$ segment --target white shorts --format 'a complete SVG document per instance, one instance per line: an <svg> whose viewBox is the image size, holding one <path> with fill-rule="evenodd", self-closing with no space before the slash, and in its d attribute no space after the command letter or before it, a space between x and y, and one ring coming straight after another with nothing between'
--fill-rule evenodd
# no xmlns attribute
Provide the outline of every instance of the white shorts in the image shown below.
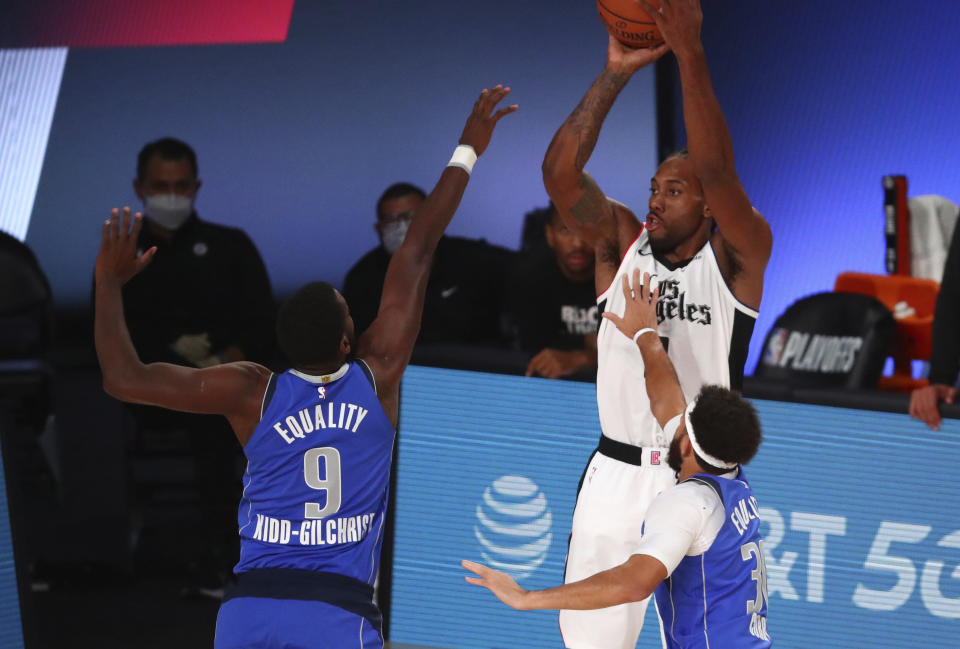
<svg viewBox="0 0 960 649"><path fill-rule="evenodd" d="M676 483L675 474L667 464L667 448L643 448L642 467L608 457L598 452L593 455L587 467L575 507L565 573L565 583L575 582L624 563L633 553L641 537L642 524L649 504L660 492ZM648 600L594 610L560 610L559 623L565 646L569 649L634 649L644 621Z"/></svg>

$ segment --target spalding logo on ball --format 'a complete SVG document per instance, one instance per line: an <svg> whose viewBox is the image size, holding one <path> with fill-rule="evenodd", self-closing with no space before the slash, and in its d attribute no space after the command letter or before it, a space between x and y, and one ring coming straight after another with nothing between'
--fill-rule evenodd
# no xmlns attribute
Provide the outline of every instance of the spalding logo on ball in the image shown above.
<svg viewBox="0 0 960 649"><path fill-rule="evenodd" d="M653 18L634 0L597 0L598 11L609 33L626 46L634 48L646 48L658 46L663 42L663 38ZM658 8L660 2L653 0L649 4Z"/></svg>
<svg viewBox="0 0 960 649"><path fill-rule="evenodd" d="M475 536L480 544L482 557L492 567L509 573L518 579L525 578L534 572L546 560L552 539L552 517L545 494L535 482L523 476L505 475L496 480L484 490L481 503L476 507L477 523L474 527Z"/></svg>

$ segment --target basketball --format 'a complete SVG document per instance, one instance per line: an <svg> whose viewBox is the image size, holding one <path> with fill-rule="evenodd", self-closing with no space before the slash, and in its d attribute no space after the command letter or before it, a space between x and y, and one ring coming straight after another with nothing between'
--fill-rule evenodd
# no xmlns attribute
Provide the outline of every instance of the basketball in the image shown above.
<svg viewBox="0 0 960 649"><path fill-rule="evenodd" d="M654 47L663 43L663 38L653 18L639 6L635 0L597 0L597 7L601 18L608 32L624 45L634 48L645 48ZM658 0L653 0L649 3L654 6L659 6Z"/></svg>

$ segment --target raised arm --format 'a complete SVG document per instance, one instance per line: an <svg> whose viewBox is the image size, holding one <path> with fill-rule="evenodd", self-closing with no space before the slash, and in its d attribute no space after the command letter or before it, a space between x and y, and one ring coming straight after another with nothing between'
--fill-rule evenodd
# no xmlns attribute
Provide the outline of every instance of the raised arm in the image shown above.
<svg viewBox="0 0 960 649"><path fill-rule="evenodd" d="M606 312L601 315L610 321L625 335L635 341L639 348L644 362L646 388L650 403L651 411L662 428L672 419L684 411L686 403L676 372L657 334L656 306L659 293L658 289L651 290L651 276L645 272L641 283L639 270L635 270L633 276L633 289L629 284L627 275L623 276L623 290L626 300L624 316L620 317L611 312Z"/></svg>
<svg viewBox="0 0 960 649"><path fill-rule="evenodd" d="M137 237L142 226L142 214L136 213L131 229L130 209L126 206L121 214L114 208L110 219L105 222L95 270L95 343L105 391L113 397L126 402L151 405L187 412L226 415L242 444L246 442L259 420L259 405L270 374L268 369L250 362L229 363L206 369L196 369L165 363L142 364L134 348L124 319L121 288L132 277L146 267L156 252L154 247L138 256L136 252Z"/></svg>
<svg viewBox="0 0 960 649"><path fill-rule="evenodd" d="M566 224L603 255L612 243L616 251L616 261L639 230L639 224L634 215L624 207L611 204L592 177L584 169L597 141L602 124L615 100L634 72L654 61L664 54L668 49L665 45L652 49L633 50L625 47L611 36L609 41L607 63L602 73L598 76L581 101L556 133L546 153L542 167L545 188ZM621 233L621 229L633 231ZM598 265L602 262L598 255Z"/></svg>
<svg viewBox="0 0 960 649"><path fill-rule="evenodd" d="M699 0L662 0L660 10L641 0L640 4L654 17L667 43L677 58L680 73L684 118L690 157L696 174L702 184L705 200L717 225L723 245L719 246L718 254L726 255L726 274L732 278L731 288L740 300L753 307L759 306L762 293L763 274L772 249L772 236L770 228L763 216L753 208L736 172L732 140L725 118L712 86L700 33L703 18Z"/></svg>
<svg viewBox="0 0 960 649"><path fill-rule="evenodd" d="M391 259L384 282L384 287L377 317L358 342L357 355L367 361L377 378L382 402L389 415L395 408L394 395L384 393L394 392L409 361L419 330L426 289L435 249L458 206L470 176L469 171L455 161L461 153L460 147L433 190L426 198L412 222L403 243ZM491 90L484 90L472 109L458 143L479 156L486 150L498 119L518 109L516 105L504 107L494 112L495 107L511 90L498 85Z"/></svg>

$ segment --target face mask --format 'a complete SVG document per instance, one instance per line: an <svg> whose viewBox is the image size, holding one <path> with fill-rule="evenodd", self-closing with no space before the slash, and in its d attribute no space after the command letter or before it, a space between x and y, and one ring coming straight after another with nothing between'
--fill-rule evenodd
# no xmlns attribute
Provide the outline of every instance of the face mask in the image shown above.
<svg viewBox="0 0 960 649"><path fill-rule="evenodd" d="M381 229L381 236L382 244L388 254L392 255L397 251L404 240L410 224L410 219L401 219L385 225Z"/></svg>
<svg viewBox="0 0 960 649"><path fill-rule="evenodd" d="M168 194L146 196L144 202L144 211L148 217L162 227L168 230L178 230L193 212L193 198L172 193Z"/></svg>

